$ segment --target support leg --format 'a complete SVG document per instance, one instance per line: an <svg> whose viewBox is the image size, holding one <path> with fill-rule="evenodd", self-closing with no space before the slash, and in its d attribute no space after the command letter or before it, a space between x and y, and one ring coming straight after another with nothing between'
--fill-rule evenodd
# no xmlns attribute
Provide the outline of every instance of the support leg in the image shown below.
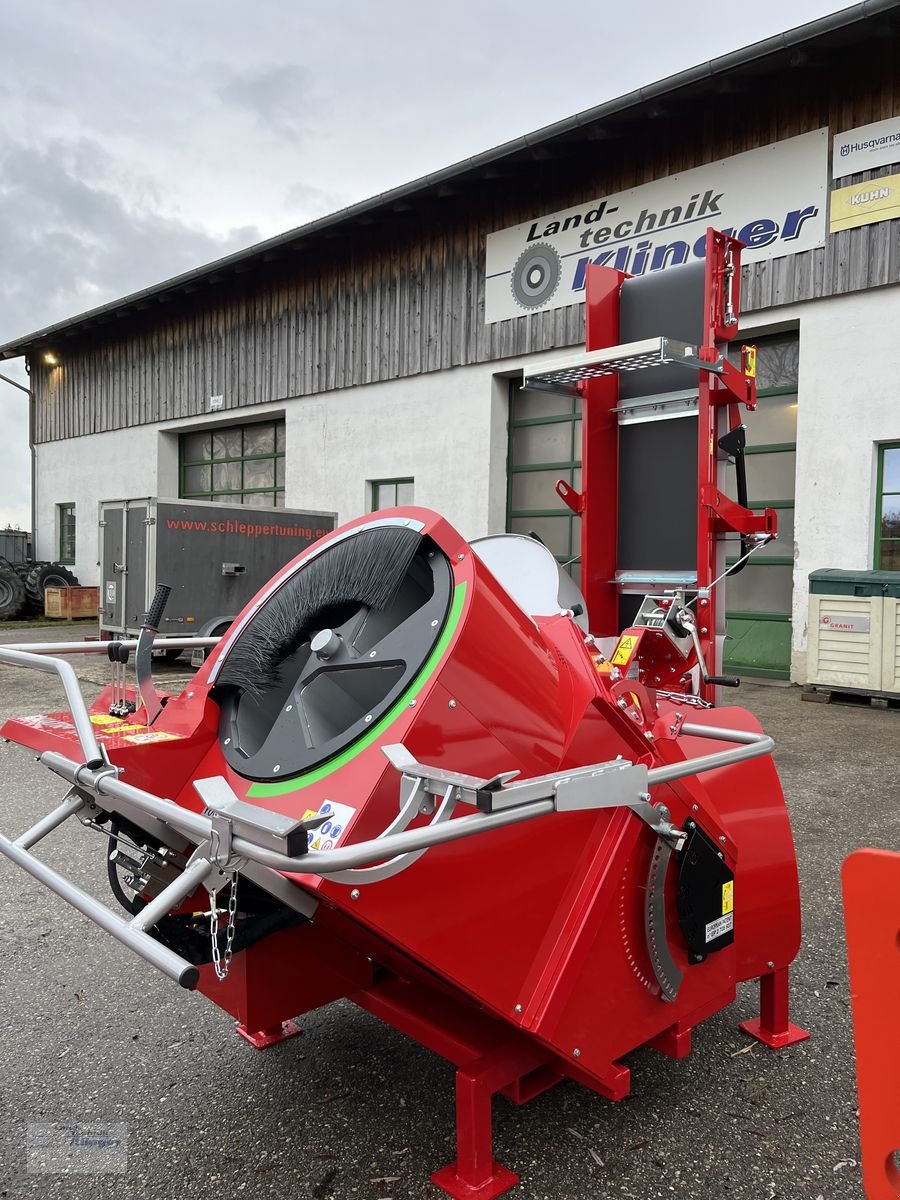
<svg viewBox="0 0 900 1200"><path fill-rule="evenodd" d="M690 1055L692 1048L692 1031L690 1027L684 1028L679 1024L675 1024L664 1031L648 1043L650 1047L663 1054L676 1060L684 1059Z"/></svg>
<svg viewBox="0 0 900 1200"><path fill-rule="evenodd" d="M456 1200L493 1200L513 1187L518 1181L518 1177L493 1159L491 1102L494 1093L534 1070L541 1060L532 1048L516 1049L502 1047L459 1069L456 1078L457 1156L456 1162L432 1175L432 1182Z"/></svg>
<svg viewBox="0 0 900 1200"><path fill-rule="evenodd" d="M235 1029L237 1033L256 1049L261 1050L294 1037L302 1033L302 1029L292 1020L287 1020L272 1026L258 1030L249 1030L244 1024L238 1024Z"/></svg>
<svg viewBox="0 0 900 1200"><path fill-rule="evenodd" d="M741 1030L772 1049L780 1049L805 1040L810 1036L808 1032L792 1024L789 1019L789 970L785 967L760 977L760 1017L740 1023Z"/></svg>

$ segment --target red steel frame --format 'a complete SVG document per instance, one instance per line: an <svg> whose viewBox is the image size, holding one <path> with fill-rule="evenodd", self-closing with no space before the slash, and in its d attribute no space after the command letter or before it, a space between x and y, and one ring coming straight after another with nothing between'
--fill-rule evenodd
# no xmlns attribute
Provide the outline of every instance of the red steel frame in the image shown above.
<svg viewBox="0 0 900 1200"><path fill-rule="evenodd" d="M630 1088L629 1069L615 1063L602 1083L520 1031L549 1016L535 998L511 1026L443 991L407 961L401 978L392 975L347 987L355 969L344 963L344 979L334 978L334 996L342 995L456 1065L456 1160L432 1176L433 1183L457 1200L493 1200L514 1186L519 1178L493 1158L491 1100L497 1092L521 1105L568 1076L615 1100L625 1098ZM582 450L583 490L580 495L562 481L557 489L563 500L582 518L582 586L595 630L607 636L618 631L617 549L618 533L618 383L616 375L588 381L584 386ZM758 518L717 491L719 408L729 404L731 427L739 423L738 403L755 408L755 378L727 365L723 373L699 372L697 587L708 588L716 576L718 535L723 532L775 532L774 512ZM700 356L713 363L737 329L722 322L727 299L737 315L741 244L730 237L708 230L705 296L705 337ZM760 1015L740 1028L773 1049L783 1048L807 1037L788 1017L788 967L772 963L760 979ZM589 267L586 302L586 350L615 346L619 339L619 292L627 275L609 268ZM251 1004L241 990L234 1010L242 1019L238 1032L259 1049L299 1032L289 1021L282 1032L276 1017L282 1010L267 993ZM708 1014L704 1011L673 1025L648 1043L658 1051L678 1059L690 1054L692 1025ZM712 673L717 672L715 591L703 602L700 638ZM568 995L564 978L582 959L560 959L556 952L542 970L554 977L548 994L559 1007ZM606 888L584 881L591 908L574 911L569 919L581 931L605 911ZM637 839L637 828L623 813L616 836ZM584 937L565 942L567 954L585 953ZM729 1003L729 995L708 1001L709 1013ZM705 816L710 820L711 806L700 788ZM661 752L667 731L661 726L656 731ZM693 793L697 786L684 781L676 787ZM702 695L713 700L712 689L704 684ZM255 947L256 954L268 955L268 947Z"/></svg>
<svg viewBox="0 0 900 1200"><path fill-rule="evenodd" d="M900 985L900 853L867 849L852 853L845 862L842 871L856 1053L863 1183L867 1200L895 1200L900 1194L900 1107L898 1085L900 1078L900 1035L897 1022Z"/></svg>
<svg viewBox="0 0 900 1200"><path fill-rule="evenodd" d="M566 486L558 489L568 504L582 516L582 587L595 632L607 637L618 632L618 596L616 587L618 512L618 381L616 375L588 380L583 385L583 492L577 497ZM725 532L776 534L776 514L770 509L759 517L721 494L718 487L720 407L729 406L730 428L740 423L739 404L752 410L756 404L755 373L749 368L742 372L726 361L721 371L699 371L698 445L697 587L709 588L718 573L718 536ZM740 257L742 242L709 228L706 241L706 276L704 298L704 339L698 356L714 365L736 333L739 310ZM619 293L627 275L612 268L589 266L586 281L586 351L594 351L619 344ZM717 610L715 590L698 603L700 640L711 675L718 674L721 666L716 642ZM701 683L700 696L714 701L714 686ZM734 315L731 323L726 323L726 309Z"/></svg>

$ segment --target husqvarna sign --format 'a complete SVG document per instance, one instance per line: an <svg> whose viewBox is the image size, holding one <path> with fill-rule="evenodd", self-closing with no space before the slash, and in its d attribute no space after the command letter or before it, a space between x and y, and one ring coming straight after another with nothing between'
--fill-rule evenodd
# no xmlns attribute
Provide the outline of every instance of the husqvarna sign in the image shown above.
<svg viewBox="0 0 900 1200"><path fill-rule="evenodd" d="M797 253L822 245L826 236L827 130L821 129L548 215L491 234L487 236L485 320L490 323L583 301L586 270L590 263L610 266L633 275L669 269L705 255L705 230L710 226L736 235L746 244L745 263Z"/></svg>

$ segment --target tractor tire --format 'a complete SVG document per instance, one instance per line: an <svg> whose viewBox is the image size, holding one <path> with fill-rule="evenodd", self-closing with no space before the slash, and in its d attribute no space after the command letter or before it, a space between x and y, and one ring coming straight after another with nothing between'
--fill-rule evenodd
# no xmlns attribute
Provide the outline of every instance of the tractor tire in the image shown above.
<svg viewBox="0 0 900 1200"><path fill-rule="evenodd" d="M33 566L29 572L26 583L26 592L29 599L32 603L38 606L39 611L44 612L44 591L49 586L57 586L66 587L77 586L78 580L68 569L60 564L43 562Z"/></svg>
<svg viewBox="0 0 900 1200"><path fill-rule="evenodd" d="M24 585L18 574L9 567L0 567L0 621L15 619L24 609L26 601L26 594Z"/></svg>
<svg viewBox="0 0 900 1200"><path fill-rule="evenodd" d="M12 568L21 581L23 586L26 590L24 606L22 612L22 616L25 617L39 613L43 616L43 603L39 604L30 597L27 591L27 581L30 573L34 567L34 563L29 562L12 564Z"/></svg>

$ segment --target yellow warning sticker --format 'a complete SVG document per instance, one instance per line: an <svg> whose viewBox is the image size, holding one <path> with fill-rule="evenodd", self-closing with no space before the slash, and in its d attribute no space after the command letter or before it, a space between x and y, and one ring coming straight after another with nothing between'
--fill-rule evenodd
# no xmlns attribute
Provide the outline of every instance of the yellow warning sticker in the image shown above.
<svg viewBox="0 0 900 1200"><path fill-rule="evenodd" d="M102 732L109 734L116 734L126 732L142 731L147 732L147 725L139 723L137 724L123 724L111 729L106 729Z"/></svg>
<svg viewBox="0 0 900 1200"><path fill-rule="evenodd" d="M732 913L734 908L734 898L733 894L734 888L733 880L722 884L722 914L725 915Z"/></svg>
<svg viewBox="0 0 900 1200"><path fill-rule="evenodd" d="M623 635L621 638L611 659L612 663L617 666L626 666L630 660L638 641L638 635Z"/></svg>
<svg viewBox="0 0 900 1200"><path fill-rule="evenodd" d="M119 719L110 715L104 714L91 714L90 719L91 723L97 725L104 725L117 724Z"/></svg>

